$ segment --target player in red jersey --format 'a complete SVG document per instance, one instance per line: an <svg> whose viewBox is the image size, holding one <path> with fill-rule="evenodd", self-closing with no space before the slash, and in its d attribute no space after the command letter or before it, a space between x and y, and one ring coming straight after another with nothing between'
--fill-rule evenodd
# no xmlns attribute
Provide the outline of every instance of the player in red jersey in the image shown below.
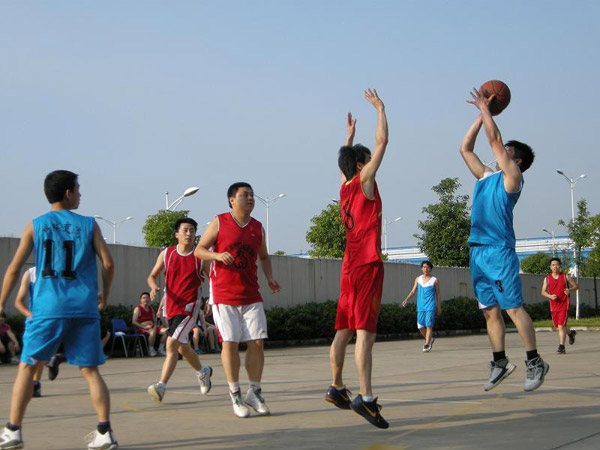
<svg viewBox="0 0 600 450"><path fill-rule="evenodd" d="M148 387L148 394L161 403L164 396L167 383L176 367L179 352L196 371L202 394L206 395L210 391L212 370L210 366L202 366L198 356L192 348L189 342L189 336L196 321L201 304L197 301L199 289L203 280L202 269L202 261L194 256L194 244L197 227L197 222L189 218L183 218L176 221L174 227L175 235L178 241L176 246L169 247L161 252L154 267L147 280L151 289L150 296L153 301L160 290L157 281L160 272L164 269L166 284L166 313L169 324L168 336L166 344L167 353L163 366L160 381Z"/></svg>
<svg viewBox="0 0 600 450"><path fill-rule="evenodd" d="M195 255L205 261L213 261L210 270L211 301L214 320L222 340L222 361L229 386L235 416L244 418L250 415L249 405L259 414L267 416L270 412L261 394L261 382L264 363L263 341L267 336L267 324L263 306L263 300L260 294L257 273L257 258L261 261L262 269L272 292L278 292L280 287L273 277L271 261L266 246L262 224L250 216L255 205L253 189L248 183L240 182L230 186L227 193L228 201L231 211L217 216L209 225L196 248ZM239 342L245 342L247 346L245 365L250 384L246 396L242 398L239 381L239 371L240 367Z"/></svg>
<svg viewBox="0 0 600 450"><path fill-rule="evenodd" d="M375 177L383 158L388 141L388 128L384 105L375 90L368 89L364 97L376 108L378 116L375 147L372 157L369 149L359 144L353 146L356 121L349 112L347 122L348 134L346 145L339 150L338 164L342 174L342 186L340 192L341 215L345 226L347 243L342 268L340 295L336 318L336 334L330 350L330 359L333 381L324 399L343 409L352 409L378 428L388 428L388 424L380 413L381 407L373 397L371 385L372 363L372 349L375 339L383 285L383 267L381 251L382 204ZM360 382L360 393L352 401L342 379L346 346L356 331L355 359Z"/></svg>
<svg viewBox="0 0 600 450"><path fill-rule="evenodd" d="M158 335L161 335L158 353L162 356L166 356L164 345L167 337L166 330L159 325L157 325L157 321L155 313L153 309L150 305L150 294L147 292L143 292L140 296L140 303L135 307L133 312L132 323L136 328L136 333L148 336L149 346L149 356L156 356L157 352L154 348L155 340Z"/></svg>
<svg viewBox="0 0 600 450"><path fill-rule="evenodd" d="M550 260L550 268L551 272L548 276L544 278L541 294L550 300L550 308L554 327L558 329L559 335L559 345L557 351L558 354L566 354L565 345L566 338L568 335L570 345L575 343L576 330L570 330L567 325L570 302L570 293L578 290L578 285L567 275L561 272L561 260L555 257Z"/></svg>

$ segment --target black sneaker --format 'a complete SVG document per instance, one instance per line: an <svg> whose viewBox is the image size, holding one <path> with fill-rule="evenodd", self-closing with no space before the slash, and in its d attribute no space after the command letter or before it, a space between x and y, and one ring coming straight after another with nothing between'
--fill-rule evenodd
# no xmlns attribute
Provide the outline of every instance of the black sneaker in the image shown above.
<svg viewBox="0 0 600 450"><path fill-rule="evenodd" d="M571 331L568 335L569 340L569 344L572 345L575 343L575 337L577 333L577 331L575 330L571 330Z"/></svg>
<svg viewBox="0 0 600 450"><path fill-rule="evenodd" d="M327 391L325 398L325 401L329 402L333 404L337 407L341 409L351 409L350 403L351 403L350 395L350 391L345 388L339 389L333 386L330 386Z"/></svg>
<svg viewBox="0 0 600 450"><path fill-rule="evenodd" d="M38 398L42 396L41 393L41 383L39 382L34 382L33 387L33 398Z"/></svg>
<svg viewBox="0 0 600 450"><path fill-rule="evenodd" d="M389 423L381 416L380 411L382 406L377 404L377 397L371 402L365 402L360 394L354 398L350 404L351 409L355 411L358 414L362 416L373 425L379 428L386 429L389 427Z"/></svg>
<svg viewBox="0 0 600 450"><path fill-rule="evenodd" d="M559 345L556 352L558 354L566 354L566 351L564 345Z"/></svg>
<svg viewBox="0 0 600 450"><path fill-rule="evenodd" d="M48 371L49 380L53 380L57 378L59 371L59 367L61 363L65 361L65 356L61 353L56 353L51 359L47 366L49 370Z"/></svg>

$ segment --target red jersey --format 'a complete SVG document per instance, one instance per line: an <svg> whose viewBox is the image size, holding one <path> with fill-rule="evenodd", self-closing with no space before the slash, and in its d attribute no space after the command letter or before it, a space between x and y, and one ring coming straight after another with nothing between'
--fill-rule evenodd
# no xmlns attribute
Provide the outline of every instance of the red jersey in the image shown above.
<svg viewBox="0 0 600 450"><path fill-rule="evenodd" d="M372 200L367 198L363 192L359 173L351 180L342 184L340 192L341 216L346 230L346 245L342 269L346 272L356 267L378 261L382 261L381 248L382 214L382 203L376 181L374 187L375 196Z"/></svg>
<svg viewBox="0 0 600 450"><path fill-rule="evenodd" d="M147 311L142 304L140 304L136 307L138 307L138 317L137 322L140 323L149 322L153 322L154 320L154 312L153 310L149 305Z"/></svg>
<svg viewBox="0 0 600 450"><path fill-rule="evenodd" d="M198 297L198 290L203 282L202 267L202 261L194 256L194 249L186 254L180 254L177 249L177 245L165 249L164 255L164 270L166 281L166 315L169 320L176 315L191 315Z"/></svg>
<svg viewBox="0 0 600 450"><path fill-rule="evenodd" d="M564 293L564 290L568 288L566 277L564 273L560 273L555 280L551 273L547 277L548 294L555 295L559 298L550 301L550 307L552 311L563 309L566 307L568 309L570 301L570 296Z"/></svg>
<svg viewBox="0 0 600 450"><path fill-rule="evenodd" d="M235 259L234 264L226 265L219 261L214 261L211 267L210 278L212 299L215 304L246 305L263 301L259 291L257 271L257 261L259 250L263 242L262 224L253 218L244 226L239 225L230 212L217 215L219 227L218 236L214 246L214 251L218 253L229 252Z"/></svg>

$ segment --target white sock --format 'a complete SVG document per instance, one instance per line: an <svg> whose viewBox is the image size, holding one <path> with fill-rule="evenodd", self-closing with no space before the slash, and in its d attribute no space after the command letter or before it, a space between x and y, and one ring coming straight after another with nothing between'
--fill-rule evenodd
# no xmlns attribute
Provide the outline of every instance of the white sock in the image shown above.
<svg viewBox="0 0 600 450"><path fill-rule="evenodd" d="M373 400L373 396L362 396L364 402L372 402Z"/></svg>
<svg viewBox="0 0 600 450"><path fill-rule="evenodd" d="M162 387L166 387L166 383L165 383L161 381L160 382L159 380L158 385Z"/></svg>
<svg viewBox="0 0 600 450"><path fill-rule="evenodd" d="M261 389L261 385L260 382L254 382L250 381L249 384L249 390L251 389L255 392L259 391Z"/></svg>
<svg viewBox="0 0 600 450"><path fill-rule="evenodd" d="M234 392L240 391L240 385L239 381L235 382L228 382L229 388L231 393L236 393Z"/></svg>

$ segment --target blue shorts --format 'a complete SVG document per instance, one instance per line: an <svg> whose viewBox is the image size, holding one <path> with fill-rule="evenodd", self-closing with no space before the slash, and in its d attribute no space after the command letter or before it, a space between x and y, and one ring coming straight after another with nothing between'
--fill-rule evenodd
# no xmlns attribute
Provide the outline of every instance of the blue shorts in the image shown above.
<svg viewBox="0 0 600 450"><path fill-rule="evenodd" d="M480 308L484 309L498 304L502 310L520 307L523 303L522 286L519 274L520 263L514 248L486 245L475 245L470 247L470 269L473 286Z"/></svg>
<svg viewBox="0 0 600 450"><path fill-rule="evenodd" d="M435 309L430 311L417 311L417 325L419 329L427 327L434 327L436 313Z"/></svg>
<svg viewBox="0 0 600 450"><path fill-rule="evenodd" d="M70 364L82 367L95 367L105 362L100 335L100 319L84 318L61 318L55 319L26 320L23 347L20 361L32 366L39 361L49 361L55 353L60 343L64 345L66 360Z"/></svg>

